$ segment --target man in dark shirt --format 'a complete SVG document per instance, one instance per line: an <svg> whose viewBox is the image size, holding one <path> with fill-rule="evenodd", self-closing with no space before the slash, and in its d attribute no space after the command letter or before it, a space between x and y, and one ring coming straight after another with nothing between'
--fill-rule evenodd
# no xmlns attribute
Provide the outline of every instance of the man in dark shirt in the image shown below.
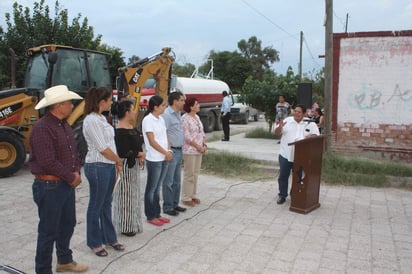
<svg viewBox="0 0 412 274"><path fill-rule="evenodd" d="M56 243L56 249L57 261L56 272L84 272L89 268L85 265L76 263L73 259L70 244L76 222L75 205L75 193L74 188L81 183L80 170L80 161L72 129L65 119L72 113L73 105L71 100L83 98L68 90L66 86L60 85L49 88L45 92L45 97L36 105L35 109L47 108L46 114L34 126L30 138L30 154L29 163L31 172L35 175L33 186L33 198L38 207L39 222L35 264L36 273L48 274L52 272L52 256L54 243Z"/></svg>

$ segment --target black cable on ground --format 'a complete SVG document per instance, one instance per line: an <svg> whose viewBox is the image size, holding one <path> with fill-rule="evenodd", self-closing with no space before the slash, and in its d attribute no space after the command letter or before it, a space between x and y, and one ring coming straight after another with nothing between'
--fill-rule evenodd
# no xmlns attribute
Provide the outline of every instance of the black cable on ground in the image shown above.
<svg viewBox="0 0 412 274"><path fill-rule="evenodd" d="M183 223L184 221L188 221L192 219L202 213L208 210L214 205L219 202L225 199L231 188L236 186L253 183L269 179L273 179L275 177L266 177L262 178L259 178L252 181L243 182L235 184L229 186L225 193L223 197L218 199L213 202L207 207L206 208L199 211L197 213L190 217L183 219L177 223L167 228L161 230L155 234L142 245L139 247L135 249L126 252L110 261L101 271L100 274L104 273L109 267L111 264L117 261L123 257L128 255L139 251L145 247L154 239L159 235L162 233L172 229Z"/></svg>

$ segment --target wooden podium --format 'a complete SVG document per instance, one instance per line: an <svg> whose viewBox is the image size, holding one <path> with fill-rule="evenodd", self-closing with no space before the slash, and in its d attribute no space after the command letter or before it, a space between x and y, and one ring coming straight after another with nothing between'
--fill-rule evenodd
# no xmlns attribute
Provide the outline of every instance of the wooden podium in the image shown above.
<svg viewBox="0 0 412 274"><path fill-rule="evenodd" d="M320 206L319 199L319 194L321 173L323 150L324 136L313 136L315 137L310 137L288 144L291 145L295 145L293 173L292 182L292 186L290 195L291 199L290 211L306 214Z"/></svg>

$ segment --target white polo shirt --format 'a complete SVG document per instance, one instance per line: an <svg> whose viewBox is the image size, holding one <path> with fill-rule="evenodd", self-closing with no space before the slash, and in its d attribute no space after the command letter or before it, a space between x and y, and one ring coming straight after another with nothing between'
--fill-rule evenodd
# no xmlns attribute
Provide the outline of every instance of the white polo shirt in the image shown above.
<svg viewBox="0 0 412 274"><path fill-rule="evenodd" d="M293 145L289 146L288 144L305 138L306 136L314 134L316 135L320 135L319 130L317 126L314 122L310 122L303 120L299 123L292 117L288 117L283 120L285 124L282 129L282 134L279 154L290 162L294 162L294 152L295 146Z"/></svg>
<svg viewBox="0 0 412 274"><path fill-rule="evenodd" d="M143 119L142 124L142 128L143 134L146 150L146 159L153 162L165 161L165 155L161 153L155 149L151 146L147 137L147 132L152 132L155 140L160 146L166 150L168 150L168 145L167 132L164 119L160 115L157 119L151 112Z"/></svg>

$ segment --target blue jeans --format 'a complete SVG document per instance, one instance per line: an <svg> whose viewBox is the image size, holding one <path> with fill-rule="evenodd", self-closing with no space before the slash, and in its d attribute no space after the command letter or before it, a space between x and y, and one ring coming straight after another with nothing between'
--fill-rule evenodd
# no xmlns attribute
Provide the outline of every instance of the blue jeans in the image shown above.
<svg viewBox="0 0 412 274"><path fill-rule="evenodd" d="M52 273L52 257L54 241L56 245L57 260L59 264L65 264L73 262L72 253L70 249L70 242L76 222L75 205L75 194L74 189L69 186L65 181L47 181L35 179L32 186L33 198L38 207L39 222L38 227L38 233L35 263L36 273Z"/></svg>
<svg viewBox="0 0 412 274"><path fill-rule="evenodd" d="M96 248L102 246L102 244L109 245L117 242L117 238L114 226L112 220L112 194L116 178L115 164L96 162L94 163L85 163L84 168L85 174L89 182L89 202L87 212L87 245L91 248Z"/></svg>
<svg viewBox="0 0 412 274"><path fill-rule="evenodd" d="M160 188L165 177L167 169L168 162L164 161L156 162L146 160L147 174L147 181L144 198L145 213L147 220L151 220L160 217Z"/></svg>
<svg viewBox="0 0 412 274"><path fill-rule="evenodd" d="M172 210L178 206L180 197L181 185L181 177L182 159L183 155L181 149L173 149L173 159L169 162L167 170L165 179L164 179L162 188L163 194L163 210L164 212Z"/></svg>
<svg viewBox="0 0 412 274"><path fill-rule="evenodd" d="M280 167L278 180L279 190L278 196L281 197L286 198L288 195L288 182L291 170L293 169L293 162L290 162L285 158L280 155L279 156L279 165Z"/></svg>

